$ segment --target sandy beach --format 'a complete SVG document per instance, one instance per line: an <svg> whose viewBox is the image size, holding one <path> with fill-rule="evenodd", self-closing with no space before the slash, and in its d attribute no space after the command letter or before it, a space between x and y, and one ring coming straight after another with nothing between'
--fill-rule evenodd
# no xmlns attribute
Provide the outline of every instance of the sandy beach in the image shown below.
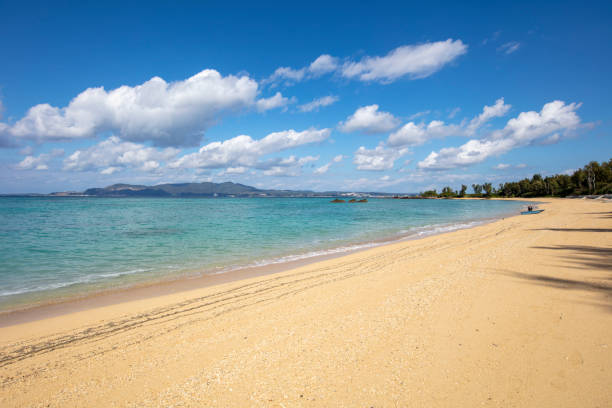
<svg viewBox="0 0 612 408"><path fill-rule="evenodd" d="M612 407L612 204L595 200L546 199L542 214L512 217L481 226L411 241L395 243L269 275L149 297L139 297L63 314L0 328L0 407L220 406L475 407Z"/></svg>

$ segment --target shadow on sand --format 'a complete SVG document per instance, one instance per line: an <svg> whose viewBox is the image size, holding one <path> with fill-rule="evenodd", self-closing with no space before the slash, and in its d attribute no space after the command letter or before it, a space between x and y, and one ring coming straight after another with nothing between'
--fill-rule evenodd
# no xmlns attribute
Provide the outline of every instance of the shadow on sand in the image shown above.
<svg viewBox="0 0 612 408"><path fill-rule="evenodd" d="M542 228L538 229L532 229L532 231L546 231L567 232L612 232L612 229L608 228Z"/></svg>
<svg viewBox="0 0 612 408"><path fill-rule="evenodd" d="M565 264L564 267L571 267L585 272L588 271L598 272L604 271L604 277L599 272L596 278L580 277L577 279L572 279L556 277L539 274L526 273L508 270L496 270L501 274L533 283L558 289L571 290L577 290L593 292L600 295L603 301L602 303L589 303L603 308L612 313L612 283L606 282L612 280L612 248L606 247L571 245L558 245L556 246L536 246L531 248L552 251L558 251L562 253L557 256L569 262L570 265Z"/></svg>
<svg viewBox="0 0 612 408"><path fill-rule="evenodd" d="M608 270L612 276L612 247L603 247L579 245L558 245L554 246L536 246L531 248L555 251L561 251L560 257L572 264L574 268L591 270L596 269L601 269ZM606 279L612 279L611 276Z"/></svg>
<svg viewBox="0 0 612 408"><path fill-rule="evenodd" d="M595 215L599 215L601 216L597 218L612 218L612 212L595 212L591 213L586 213L584 214Z"/></svg>

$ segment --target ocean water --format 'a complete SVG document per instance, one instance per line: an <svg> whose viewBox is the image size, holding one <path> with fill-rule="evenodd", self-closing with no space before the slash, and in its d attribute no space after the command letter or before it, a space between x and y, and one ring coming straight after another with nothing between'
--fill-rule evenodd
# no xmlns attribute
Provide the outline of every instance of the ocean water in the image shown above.
<svg viewBox="0 0 612 408"><path fill-rule="evenodd" d="M238 268L294 260L373 246L382 241L416 237L471 226L493 219L517 213L524 203L504 201L474 200L410 200L372 199L362 204L332 204L328 198L237 198L189 199L50 197L1 197L0 202L0 310L7 310L82 294L182 276L221 273Z"/></svg>

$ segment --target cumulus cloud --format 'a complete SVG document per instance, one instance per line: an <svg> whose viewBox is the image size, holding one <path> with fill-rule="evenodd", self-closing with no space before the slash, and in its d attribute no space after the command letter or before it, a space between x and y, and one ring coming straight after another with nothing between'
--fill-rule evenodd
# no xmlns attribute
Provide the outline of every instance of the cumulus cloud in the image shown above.
<svg viewBox="0 0 612 408"><path fill-rule="evenodd" d="M374 149L367 149L362 146L355 152L353 163L357 165L358 170L380 171L392 169L395 161L409 152L409 149L405 148L399 149L385 147L382 143Z"/></svg>
<svg viewBox="0 0 612 408"><path fill-rule="evenodd" d="M143 171L152 171L158 169L163 163L173 158L179 153L178 149L169 147L164 149L158 149L140 144L129 142L125 142L116 136L111 137L86 149L81 150L77 150L65 159L63 165L64 170L73 171L99 171L103 174L112 174L122 169L127 168L137 169Z"/></svg>
<svg viewBox="0 0 612 408"><path fill-rule="evenodd" d="M308 163L313 162L319 160L319 156L307 156L298 159L293 155L287 158L278 160L276 164L271 166L262 172L265 176L286 177L294 177L300 175L302 167Z"/></svg>
<svg viewBox="0 0 612 408"><path fill-rule="evenodd" d="M544 105L540 112L530 111L521 113L515 118L510 119L504 128L494 132L487 138L481 140L473 139L458 147L444 148L437 152L432 152L422 161L418 163L418 168L430 170L450 169L479 163L492 156L498 156L513 149L541 141L545 137L554 134L566 133L576 129L580 124L580 118L575 112L581 105L576 103L566 104L561 101L554 101Z"/></svg>
<svg viewBox="0 0 612 408"><path fill-rule="evenodd" d="M338 69L338 60L337 58L327 54L323 54L314 60L309 66L298 69L296 69L289 67L278 67L271 76L263 80L261 84L277 83L285 80L285 85L290 85L294 83L299 82L305 79L316 78L328 73L332 72Z"/></svg>
<svg viewBox="0 0 612 408"><path fill-rule="evenodd" d="M472 119L468 126L468 133L472 133L481 126L490 120L496 117L501 117L507 114L507 112L511 109L511 105L505 104L503 96L497 100L494 105L490 106L485 106L482 113L476 117Z"/></svg>
<svg viewBox="0 0 612 408"><path fill-rule="evenodd" d="M315 111L322 107L328 106L338 101L339 100L338 96L331 95L318 98L308 103L298 106L299 110L303 112L308 112Z"/></svg>
<svg viewBox="0 0 612 408"><path fill-rule="evenodd" d="M335 71L338 67L338 58L332 56L327 54L322 54L324 55L319 56L316 60L312 62L308 68L309 72L314 76L317 77L322 75L328 73Z"/></svg>
<svg viewBox="0 0 612 408"><path fill-rule="evenodd" d="M330 162L314 170L314 174L318 174L319 175L327 173L332 164L331 162Z"/></svg>
<svg viewBox="0 0 612 408"><path fill-rule="evenodd" d="M355 113L348 117L346 121L339 124L340 130L347 133L359 131L368 134L374 134L387 132L395 128L399 125L400 121L390 113L381 111L378 111L379 107L376 103L375 104L359 108L355 112Z"/></svg>
<svg viewBox="0 0 612 408"><path fill-rule="evenodd" d="M387 141L388 145L393 146L416 146L421 145L429 140L439 138L443 138L451 136L468 136L472 135L487 122L496 117L504 116L509 110L511 106L504 103L504 98L499 98L493 106L484 106L482 113L472 119L469 123L463 122L459 124L446 124L444 121L434 120L427 124L423 123L408 122L396 131L391 133Z"/></svg>
<svg viewBox="0 0 612 408"><path fill-rule="evenodd" d="M398 47L382 57L366 57L358 62L347 62L342 67L342 76L349 78L357 78L363 81L376 81L388 83L407 75L412 79L426 78L436 72L446 65L467 52L467 46L460 40L449 39L445 41L431 42L418 45L409 45Z"/></svg>
<svg viewBox="0 0 612 408"><path fill-rule="evenodd" d="M220 142L213 142L203 146L197 152L185 155L170 163L170 168L213 168L236 167L253 167L257 165L261 157L268 154L307 144L321 142L328 138L331 133L331 129L310 129L299 132L292 129L284 131L272 133L261 139L256 140L247 135L242 135Z"/></svg>
<svg viewBox="0 0 612 408"><path fill-rule="evenodd" d="M248 169L245 167L229 167L223 171L219 173L220 175L224 174L229 175L237 175L246 173Z"/></svg>
<svg viewBox="0 0 612 408"><path fill-rule="evenodd" d="M513 53L519 49L521 45L520 43L515 41L511 41L500 46L497 50L507 55Z"/></svg>
<svg viewBox="0 0 612 408"><path fill-rule="evenodd" d="M431 42L415 45L407 45L401 46L391 51L386 56L367 56L358 61L347 60L341 65L337 57L326 54L320 56L308 66L298 69L287 67L278 67L271 76L261 82L265 84L285 81L285 86L308 79L320 77L325 74L337 72L345 78L356 79L363 81L377 81L383 83L390 83L402 77L407 76L412 79L418 79L427 77L438 71L458 57L466 53L468 47L460 40L449 39L445 41Z"/></svg>
<svg viewBox="0 0 612 408"><path fill-rule="evenodd" d="M256 101L256 105L257 109L261 112L281 107L286 107L288 104L293 102L294 100L283 96L279 91L274 96L267 98L262 98Z"/></svg>
<svg viewBox="0 0 612 408"><path fill-rule="evenodd" d="M421 145L433 138L441 138L454 135L461 135L463 131L460 126L454 125L448 125L441 121L435 120L426 125L423 123L417 124L410 122L404 125L395 132L391 133L388 139L388 144L391 146L403 146L407 145L414 146Z"/></svg>
<svg viewBox="0 0 612 408"><path fill-rule="evenodd" d="M274 72L269 78L263 81L265 83L273 82L277 82L281 80L287 80L290 82L298 82L305 78L306 72L306 68L299 69L297 70L290 67L278 67Z"/></svg>
<svg viewBox="0 0 612 408"><path fill-rule="evenodd" d="M15 166L18 170L48 170L49 166L49 161L55 158L60 157L64 155L64 149L54 149L47 153L41 154L37 157L30 155L27 156L20 162Z"/></svg>
<svg viewBox="0 0 612 408"><path fill-rule="evenodd" d="M267 99L257 100L258 83L247 76L222 76L218 71L207 69L185 80L169 83L157 76L137 86L124 86L108 91L103 88L89 88L78 95L65 107L59 108L45 103L31 107L25 116L11 125L0 123L0 138L31 139L39 141L62 141L95 137L101 133L112 131L125 140L135 142L149 141L158 146L197 146L205 130L229 113L253 107L263 110L283 106L288 101L279 94Z"/></svg>
<svg viewBox="0 0 612 408"><path fill-rule="evenodd" d="M327 172L334 163L338 163L342 161L344 157L343 155L336 155L331 161L320 167L314 170L314 174L318 174L319 175L327 173Z"/></svg>

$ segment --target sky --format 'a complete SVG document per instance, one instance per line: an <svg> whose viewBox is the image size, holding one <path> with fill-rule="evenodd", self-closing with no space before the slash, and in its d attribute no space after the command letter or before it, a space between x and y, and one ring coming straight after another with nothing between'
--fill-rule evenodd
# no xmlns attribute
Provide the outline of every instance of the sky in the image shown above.
<svg viewBox="0 0 612 408"><path fill-rule="evenodd" d="M360 5L355 2L308 2L304 4L238 2L215 4L204 2L16 2L0 1L0 193L75 191L121 183L153 185L170 182L231 181L263 188L411 193L491 181L494 185L531 176L571 172L591 161L612 159L612 74L612 2L380 2Z"/></svg>

